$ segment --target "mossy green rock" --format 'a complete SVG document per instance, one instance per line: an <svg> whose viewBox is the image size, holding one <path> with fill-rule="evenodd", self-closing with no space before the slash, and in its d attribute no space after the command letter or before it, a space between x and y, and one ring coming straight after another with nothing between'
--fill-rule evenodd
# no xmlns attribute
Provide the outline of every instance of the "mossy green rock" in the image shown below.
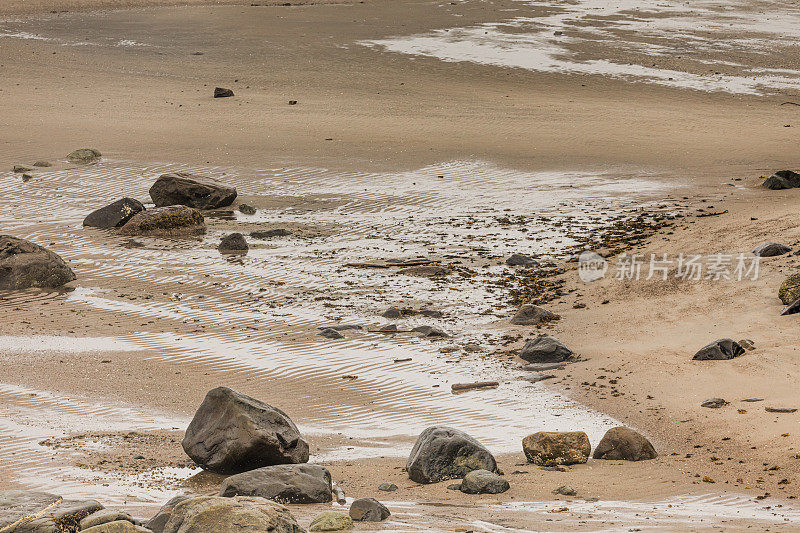
<svg viewBox="0 0 800 533"><path fill-rule="evenodd" d="M100 160L101 154L98 150L90 148L83 148L71 152L67 157L68 161L79 164L89 164Z"/></svg>
<svg viewBox="0 0 800 533"><path fill-rule="evenodd" d="M778 295L783 304L788 305L800 298L800 271L787 277L781 285L779 290Z"/></svg>
<svg viewBox="0 0 800 533"><path fill-rule="evenodd" d="M333 511L329 511L323 513L315 518L310 524L309 531L339 531L353 528L353 521L349 516L339 512Z"/></svg>

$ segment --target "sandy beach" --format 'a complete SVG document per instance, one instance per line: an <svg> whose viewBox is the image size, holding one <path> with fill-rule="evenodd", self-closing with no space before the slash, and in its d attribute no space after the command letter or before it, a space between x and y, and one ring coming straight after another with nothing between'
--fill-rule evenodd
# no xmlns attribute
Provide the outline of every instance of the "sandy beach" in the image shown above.
<svg viewBox="0 0 800 533"><path fill-rule="evenodd" d="M797 51L777 39L794 37L795 7L780 3L626 5L495 2L203 2L68 0L49 2L13 0L0 6L0 185L0 232L30 240L60 254L78 278L59 291L28 290L0 292L0 489L39 490L98 501L146 520L175 494L216 494L223 478L200 470L180 447L184 431L208 390L224 385L285 410L309 441L312 463L325 465L348 498L375 497L391 509L389 522L356 525L356 530L513 531L792 531L798 517L799 413L773 410L798 408L798 339L777 290L799 264L794 253L760 259L756 279L677 279L675 262L653 279L615 279L626 254L638 254L646 273L651 257L722 254L734 260L767 240L798 248L800 232L792 221L797 191L764 189L762 181L778 169L794 169L800 81ZM206 234L189 238L132 237L81 225L85 215L125 196L150 204L149 188L160 174L191 171L237 187L233 206L206 213ZM404 471L409 451L423 428L441 425L462 429L491 450L511 488L502 494L468 495L442 484L418 485ZM593 447L612 426L631 426L652 441L659 457L648 461L597 460L548 470L526 462L521 438L538 431L586 431ZM519 352L527 339L551 334L575 352L575 362L541 373L523 370ZM730 361L693 361L694 352L719 338L752 341L753 349ZM420 258L447 268L445 277L430 279L363 264ZM609 271L589 284L579 277L577 255L587 247L605 255ZM531 302L562 316L540 327L509 323L520 304ZM243 232L251 249L244 256L220 255L216 245L230 232ZM287 505L303 529L321 511L349 507L337 504ZM531 255L556 273L548 276L505 264L512 253ZM68 152L95 147L103 158L88 166L66 161ZM495 380L499 387L452 394L451 384ZM319 336L320 326L357 324L338 340ZM448 338L421 337L413 327L440 327ZM415 310L405 319L382 318L390 306ZM11 168L42 160L53 163L21 174ZM215 86L233 89L233 98L212 98ZM561 484L576 488L577 497L552 494ZM287 230L275 237L255 238L252 231ZM729 402L715 409L700 406L711 397ZM399 486L392 494L376 490L385 481ZM377 331L394 323L396 335Z"/></svg>

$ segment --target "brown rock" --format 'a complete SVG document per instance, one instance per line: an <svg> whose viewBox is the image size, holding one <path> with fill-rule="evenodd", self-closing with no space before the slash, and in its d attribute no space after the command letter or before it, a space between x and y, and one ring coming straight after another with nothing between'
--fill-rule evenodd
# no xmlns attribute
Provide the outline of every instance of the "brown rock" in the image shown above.
<svg viewBox="0 0 800 533"><path fill-rule="evenodd" d="M523 450L529 462L539 465L546 466L566 465L586 463L591 452L591 446L587 434L581 431L576 432L538 432L523 439Z"/></svg>

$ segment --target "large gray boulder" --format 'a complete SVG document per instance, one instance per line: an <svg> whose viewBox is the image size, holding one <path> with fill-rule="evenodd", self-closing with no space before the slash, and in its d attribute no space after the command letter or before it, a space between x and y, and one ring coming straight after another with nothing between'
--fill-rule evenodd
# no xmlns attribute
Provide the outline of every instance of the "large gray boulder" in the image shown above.
<svg viewBox="0 0 800 533"><path fill-rule="evenodd" d="M537 325L561 319L560 315L551 312L541 307L534 305L527 304L520 307L519 309L510 321L511 324L516 325Z"/></svg>
<svg viewBox="0 0 800 533"><path fill-rule="evenodd" d="M776 172L764 181L762 185L766 188L774 190L787 189L800 187L800 175L790 170L782 170Z"/></svg>
<svg viewBox="0 0 800 533"><path fill-rule="evenodd" d="M0 530L4 533L69 533L78 531L82 520L104 507L95 500L65 500L55 495L47 493L30 491L0 491Z"/></svg>
<svg viewBox="0 0 800 533"><path fill-rule="evenodd" d="M245 496L256 496L282 503L326 503L332 501L331 475L327 468L319 465L303 464L289 464L264 467L234 475L227 478L223 483L219 495L229 497L238 495Z"/></svg>
<svg viewBox="0 0 800 533"><path fill-rule="evenodd" d="M483 469L492 472L497 472L497 464L492 454L476 440L464 432L447 427L430 427L420 434L409 456L406 467L410 479L418 483L433 483L451 479L462 478L470 471Z"/></svg>
<svg viewBox="0 0 800 533"><path fill-rule="evenodd" d="M461 492L468 494L497 494L505 492L511 487L508 481L496 473L485 470L475 470L468 473L464 478L460 486Z"/></svg>
<svg viewBox="0 0 800 533"><path fill-rule="evenodd" d="M235 474L277 464L306 463L309 457L309 447L296 426L284 412L265 403L226 387L218 387L208 392L187 429L182 444L185 451L198 465L207 470L222 474Z"/></svg>
<svg viewBox="0 0 800 533"><path fill-rule="evenodd" d="M109 205L94 211L87 216L83 222L83 226L102 228L106 229L120 227L122 226L135 215L145 209L142 203L137 200L125 197Z"/></svg>
<svg viewBox="0 0 800 533"><path fill-rule="evenodd" d="M214 179L183 172L161 175L151 187L149 192L154 204L158 207L176 205L183 205L199 209L212 209L229 206L233 203L237 196L236 189L223 184Z"/></svg>
<svg viewBox="0 0 800 533"><path fill-rule="evenodd" d="M202 496L183 501L175 506L162 532L165 533L302 533L303 531L287 508L280 504L262 498L237 496L232 498L216 496Z"/></svg>
<svg viewBox="0 0 800 533"><path fill-rule="evenodd" d="M617 427L609 429L595 449L593 455L593 459L621 460L636 461L655 459L658 455L651 443L643 436L637 432L629 428L623 427Z"/></svg>
<svg viewBox="0 0 800 533"><path fill-rule="evenodd" d="M693 360L728 360L743 355L746 350L737 342L728 338L719 339L703 347L693 356Z"/></svg>
<svg viewBox="0 0 800 533"><path fill-rule="evenodd" d="M382 504L374 498L361 498L353 501L349 510L349 516L355 521L362 521L379 522L388 518L391 514L389 510Z"/></svg>
<svg viewBox="0 0 800 533"><path fill-rule="evenodd" d="M147 528L156 533L163 533L166 524L171 516L176 505L191 498L185 495L177 495L172 498L166 503L161 508L157 514L144 524Z"/></svg>
<svg viewBox="0 0 800 533"><path fill-rule="evenodd" d="M166 237L203 234L206 228L204 217L198 210L184 206L175 205L166 207L159 207L142 211L133 216L120 230L120 234L127 235L162 236Z"/></svg>
<svg viewBox="0 0 800 533"><path fill-rule="evenodd" d="M553 363L565 361L572 357L573 352L557 339L549 336L542 336L527 341L520 352L520 358L532 363Z"/></svg>
<svg viewBox="0 0 800 533"><path fill-rule="evenodd" d="M0 290L16 290L34 287L43 288L57 288L76 279L74 272L68 267L61 257L43 247L26 240L7 235L0 235Z"/></svg>

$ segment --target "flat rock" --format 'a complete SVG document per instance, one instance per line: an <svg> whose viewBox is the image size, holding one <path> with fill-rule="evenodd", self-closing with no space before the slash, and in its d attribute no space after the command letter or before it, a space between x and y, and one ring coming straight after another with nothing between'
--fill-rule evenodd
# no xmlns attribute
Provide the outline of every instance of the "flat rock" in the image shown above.
<svg viewBox="0 0 800 533"><path fill-rule="evenodd" d="M44 168L51 167L52 165L49 161L40 160L33 163L34 168L35 167Z"/></svg>
<svg viewBox="0 0 800 533"><path fill-rule="evenodd" d="M793 413L797 411L797 408L772 407L765 407L765 411L767 412L774 413Z"/></svg>
<svg viewBox="0 0 800 533"><path fill-rule="evenodd" d="M74 272L69 268L60 256L33 242L7 235L0 235L0 290L19 290L33 287L51 289L60 287L76 279Z"/></svg>
<svg viewBox="0 0 800 533"><path fill-rule="evenodd" d="M526 255L520 254L513 254L508 258L506 260L506 264L510 266L535 266L539 264L536 260Z"/></svg>
<svg viewBox="0 0 800 533"><path fill-rule="evenodd" d="M318 465L302 464L289 464L264 467L228 477L223 483L219 495L228 497L237 495L246 496L256 496L282 503L296 503L300 504L315 503L326 503L332 500L331 474L326 468Z"/></svg>
<svg viewBox="0 0 800 533"><path fill-rule="evenodd" d="M335 511L327 511L314 518L310 524L309 531L338 531L352 529L353 527L353 520L348 515Z"/></svg>
<svg viewBox="0 0 800 533"><path fill-rule="evenodd" d="M324 330L329 329L337 331L356 330L361 330L364 328L360 325L354 324L335 324L327 326L321 326L317 328L320 330Z"/></svg>
<svg viewBox="0 0 800 533"><path fill-rule="evenodd" d="M413 332L417 332L421 333L425 337L434 337L443 338L450 336L445 332L439 328L432 326L426 325L422 325L424 326L419 326L412 329Z"/></svg>
<svg viewBox="0 0 800 533"><path fill-rule="evenodd" d="M785 245L773 242L764 242L753 249L752 253L760 257L768 257L779 256L791 252L792 248Z"/></svg>
<svg viewBox="0 0 800 533"><path fill-rule="evenodd" d="M573 352L557 339L549 336L543 336L527 340L519 355L523 359L531 363L556 363L565 361L569 359L573 356Z"/></svg>
<svg viewBox="0 0 800 533"><path fill-rule="evenodd" d="M204 216L197 210L187 206L175 205L174 206L160 207L145 210L134 215L120 230L121 235L163 236L168 237L174 236L197 235L203 234L206 228Z"/></svg>
<svg viewBox="0 0 800 533"><path fill-rule="evenodd" d="M209 391L186 431L182 445L187 454L200 466L206 470L223 474L234 474L277 464L306 463L309 457L309 447L296 426L284 412L265 403L226 387L219 387Z"/></svg>
<svg viewBox="0 0 800 533"><path fill-rule="evenodd" d="M450 272L448 269L440 266L430 265L420 265L403 268L397 271L398 273L410 276L421 277L430 277L430 278L447 276Z"/></svg>
<svg viewBox="0 0 800 533"><path fill-rule="evenodd" d="M22 522L11 531L15 533L57 533L78 531L80 522L87 517L104 508L101 504L94 500L57 500L56 504L51 507L43 506L34 512L35 518ZM0 494L0 527L14 522L3 523L3 498Z"/></svg>
<svg viewBox="0 0 800 533"><path fill-rule="evenodd" d="M133 216L140 212L145 210L143 204L137 200L125 197L104 207L94 211L87 216L83 222L83 226L102 228L106 229L120 227L130 220Z"/></svg>
<svg viewBox="0 0 800 533"><path fill-rule="evenodd" d="M161 175L148 191L156 207L183 205L199 209L215 209L232 205L237 196L236 189L211 178L183 172L178 172Z"/></svg>
<svg viewBox="0 0 800 533"><path fill-rule="evenodd" d="M553 494L568 496L577 496L577 491L569 485L562 485L552 491Z"/></svg>
<svg viewBox="0 0 800 533"><path fill-rule="evenodd" d="M213 98L222 98L233 97L234 93L231 89L216 87L214 90Z"/></svg>
<svg viewBox="0 0 800 533"><path fill-rule="evenodd" d="M329 339L342 339L346 337L335 329L331 328L325 328L319 331L318 335Z"/></svg>
<svg viewBox="0 0 800 533"><path fill-rule="evenodd" d="M617 427L609 429L595 449L593 456L594 459L637 461L654 459L658 455L650 442L643 436L637 432L629 428L623 427Z"/></svg>
<svg viewBox="0 0 800 533"><path fill-rule="evenodd" d="M249 234L251 237L262 240L276 237L280 237L291 236L292 232L288 230L281 228L275 229L254 231Z"/></svg>
<svg viewBox="0 0 800 533"><path fill-rule="evenodd" d="M121 521L127 521L132 523L134 520L128 513L121 511L110 509L104 509L91 514L80 522L80 529L82 530L110 522Z"/></svg>
<svg viewBox="0 0 800 533"><path fill-rule="evenodd" d="M98 150L91 148L82 148L74 151L67 155L67 160L76 164L88 164L97 162L101 159L102 155Z"/></svg>
<svg viewBox="0 0 800 533"><path fill-rule="evenodd" d="M496 461L491 453L474 438L459 430L441 426L427 428L418 438L408 459L406 467L410 479L418 483L433 483L445 480L463 478L469 471L481 469L496 473L497 469Z"/></svg>
<svg viewBox="0 0 800 533"><path fill-rule="evenodd" d="M355 521L379 522L388 518L391 514L388 508L374 498L361 498L354 501L351 505L349 511L349 516Z"/></svg>
<svg viewBox="0 0 800 533"><path fill-rule="evenodd" d="M378 490L386 492L393 492L397 490L398 490L398 486L396 484L392 483L384 482L385 483L381 483L378 487Z"/></svg>
<svg viewBox="0 0 800 533"><path fill-rule="evenodd" d="M12 169L13 174L14 173L25 173L30 172L34 170L33 168L22 165L14 165Z"/></svg>
<svg viewBox="0 0 800 533"><path fill-rule="evenodd" d="M728 360L743 355L746 351L741 345L731 339L726 338L719 339L703 347L693 356L693 360Z"/></svg>
<svg viewBox="0 0 800 533"><path fill-rule="evenodd" d="M511 319L509 323L516 325L538 325L561 319L560 315L551 312L541 307L534 305L526 304L521 307Z"/></svg>
<svg viewBox="0 0 800 533"><path fill-rule="evenodd" d="M497 494L505 492L510 488L509 482L501 476L496 473L485 470L473 470L465 475L460 486L460 491L467 494Z"/></svg>
<svg viewBox="0 0 800 533"><path fill-rule="evenodd" d="M118 521L109 522L79 530L83 532L94 533L153 533L149 529L136 525L127 520L120 520Z"/></svg>
<svg viewBox="0 0 800 533"><path fill-rule="evenodd" d="M173 509L170 517L161 533L259 533L263 532L276 533L303 533L290 511L282 505L262 498L238 496L228 498L217 496L201 496L179 502Z"/></svg>
<svg viewBox="0 0 800 533"><path fill-rule="evenodd" d="M762 186L768 189L775 190L795 188L800 187L800 175L790 170L782 170L776 172L763 182Z"/></svg>
<svg viewBox="0 0 800 533"><path fill-rule="evenodd" d="M574 432L538 432L524 438L522 444L523 450L528 462L542 466L570 465L586 463L591 453L591 446L587 434L580 431Z"/></svg>
<svg viewBox="0 0 800 533"><path fill-rule="evenodd" d="M245 252L249 250L249 247L244 236L240 233L232 233L222 237L218 246L218 250L223 253L228 252Z"/></svg>
<svg viewBox="0 0 800 533"><path fill-rule="evenodd" d="M0 492L0 529L10 525L22 518L39 512L61 499L58 495L44 492L17 490L5 490Z"/></svg>
<svg viewBox="0 0 800 533"><path fill-rule="evenodd" d="M720 408L730 403L721 398L711 398L702 402L701 405L702 407L711 408Z"/></svg>

